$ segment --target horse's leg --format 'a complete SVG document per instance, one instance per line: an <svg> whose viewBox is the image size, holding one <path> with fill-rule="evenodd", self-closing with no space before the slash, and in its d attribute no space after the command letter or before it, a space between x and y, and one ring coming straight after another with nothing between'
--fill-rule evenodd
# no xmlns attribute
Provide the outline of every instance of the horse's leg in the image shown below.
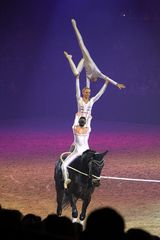
<svg viewBox="0 0 160 240"><path fill-rule="evenodd" d="M87 194L87 195L83 201L82 206L80 217L80 221L83 226L83 222L86 216L86 211L89 204L91 200L91 193Z"/></svg>
<svg viewBox="0 0 160 240"><path fill-rule="evenodd" d="M70 202L71 203L72 213L72 222L77 222L78 212L76 205L77 201L77 198L72 194Z"/></svg>
<svg viewBox="0 0 160 240"><path fill-rule="evenodd" d="M64 195L64 190L63 189L59 190L57 188L57 215L60 216L62 215L62 207Z"/></svg>

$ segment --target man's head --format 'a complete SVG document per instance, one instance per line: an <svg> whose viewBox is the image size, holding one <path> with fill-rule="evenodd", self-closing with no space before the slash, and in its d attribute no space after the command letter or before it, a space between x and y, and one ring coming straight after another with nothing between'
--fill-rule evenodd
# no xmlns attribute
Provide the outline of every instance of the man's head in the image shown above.
<svg viewBox="0 0 160 240"><path fill-rule="evenodd" d="M82 89L82 94L85 99L89 99L91 91L90 88L86 87Z"/></svg>
<svg viewBox="0 0 160 240"><path fill-rule="evenodd" d="M83 127L86 123L86 118L84 117L80 117L78 123L79 121L79 126Z"/></svg>

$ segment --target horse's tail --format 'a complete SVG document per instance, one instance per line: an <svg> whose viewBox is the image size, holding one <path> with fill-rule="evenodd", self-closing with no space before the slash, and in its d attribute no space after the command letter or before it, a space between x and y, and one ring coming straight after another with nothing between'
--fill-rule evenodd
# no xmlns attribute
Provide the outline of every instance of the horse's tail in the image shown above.
<svg viewBox="0 0 160 240"><path fill-rule="evenodd" d="M61 164L62 162L60 158L56 163L55 165L54 176L56 187L57 194L58 192L63 190L64 191L62 203L62 209L66 209L69 206L70 202L70 194L71 194L68 188L65 192L63 185L63 179L61 167Z"/></svg>

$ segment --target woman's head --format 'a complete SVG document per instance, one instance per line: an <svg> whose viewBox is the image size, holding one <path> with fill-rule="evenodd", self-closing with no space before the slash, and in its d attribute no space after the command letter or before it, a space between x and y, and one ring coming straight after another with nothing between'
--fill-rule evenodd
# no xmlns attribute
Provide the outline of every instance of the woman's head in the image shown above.
<svg viewBox="0 0 160 240"><path fill-rule="evenodd" d="M85 99L89 99L91 91L90 88L86 87L82 89L82 95Z"/></svg>

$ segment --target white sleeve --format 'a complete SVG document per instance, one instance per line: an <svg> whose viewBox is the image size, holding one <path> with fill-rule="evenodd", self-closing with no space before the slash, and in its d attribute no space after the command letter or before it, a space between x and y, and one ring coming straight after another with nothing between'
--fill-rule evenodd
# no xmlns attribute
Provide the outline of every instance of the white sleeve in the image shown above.
<svg viewBox="0 0 160 240"><path fill-rule="evenodd" d="M76 126L80 124L78 124L79 118L78 114L75 114L75 117L74 122L72 126L72 129L76 128L74 127Z"/></svg>
<svg viewBox="0 0 160 240"><path fill-rule="evenodd" d="M110 78L108 77L106 77L106 81L107 80L114 85L117 86L118 83Z"/></svg>
<svg viewBox="0 0 160 240"><path fill-rule="evenodd" d="M107 87L108 83L108 81L106 81L98 93L93 97L92 98L94 104L102 95L105 91Z"/></svg>
<svg viewBox="0 0 160 240"><path fill-rule="evenodd" d="M102 73L101 74L101 78L102 78L106 81L108 81L114 85L117 86L118 83L112 79Z"/></svg>
<svg viewBox="0 0 160 240"><path fill-rule="evenodd" d="M77 76L76 79L76 93L77 103L79 99L81 97L80 86L79 80L79 76Z"/></svg>
<svg viewBox="0 0 160 240"><path fill-rule="evenodd" d="M92 116L89 116L87 119L86 124L86 128L87 126L89 133L91 130L91 124Z"/></svg>

